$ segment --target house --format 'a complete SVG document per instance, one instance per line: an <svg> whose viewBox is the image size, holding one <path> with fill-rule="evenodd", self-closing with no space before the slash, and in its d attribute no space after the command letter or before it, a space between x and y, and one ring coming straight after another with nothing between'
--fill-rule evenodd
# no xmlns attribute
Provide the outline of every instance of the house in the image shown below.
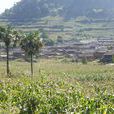
<svg viewBox="0 0 114 114"><path fill-rule="evenodd" d="M99 59L103 57L103 55L107 52L103 50L99 50L101 51L95 51L94 55L95 59Z"/></svg>
<svg viewBox="0 0 114 114"><path fill-rule="evenodd" d="M107 63L113 63L114 61L114 51L110 51L106 52L100 60L100 62Z"/></svg>

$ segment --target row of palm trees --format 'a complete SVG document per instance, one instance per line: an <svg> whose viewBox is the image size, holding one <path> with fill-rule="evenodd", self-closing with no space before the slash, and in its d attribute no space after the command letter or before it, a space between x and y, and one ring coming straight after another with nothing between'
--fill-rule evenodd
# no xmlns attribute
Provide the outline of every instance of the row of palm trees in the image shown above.
<svg viewBox="0 0 114 114"><path fill-rule="evenodd" d="M36 32L23 33L16 30L10 26L5 26L7 27L0 26L0 41L3 42L4 42L6 51L7 59L6 58L7 65L6 70L7 68L6 73L7 71L7 76L10 76L10 72L9 61L9 51L10 45L16 46L18 43L19 45L24 52L29 56L30 56L31 60L30 59L31 65L31 75L33 75L33 56L39 53L39 49L43 46L41 39L40 41L40 36L38 31Z"/></svg>

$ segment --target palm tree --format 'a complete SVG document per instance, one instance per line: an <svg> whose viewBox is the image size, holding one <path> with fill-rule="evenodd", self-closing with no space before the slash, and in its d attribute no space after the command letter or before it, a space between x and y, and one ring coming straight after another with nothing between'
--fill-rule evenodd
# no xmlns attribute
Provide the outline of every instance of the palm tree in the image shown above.
<svg viewBox="0 0 114 114"><path fill-rule="evenodd" d="M23 39L22 39L20 44L22 49L22 51L23 49L25 53L30 57L31 69L31 75L33 75L33 56L38 54L39 53L39 49L43 46L39 36L39 32L30 32L32 33L28 33L23 35Z"/></svg>
<svg viewBox="0 0 114 114"><path fill-rule="evenodd" d="M3 43L4 42L6 48L7 60L7 74L9 77L10 73L9 60L9 49L12 42L14 45L19 37L18 36L18 32L11 27L12 26L2 27L0 25L0 39Z"/></svg>

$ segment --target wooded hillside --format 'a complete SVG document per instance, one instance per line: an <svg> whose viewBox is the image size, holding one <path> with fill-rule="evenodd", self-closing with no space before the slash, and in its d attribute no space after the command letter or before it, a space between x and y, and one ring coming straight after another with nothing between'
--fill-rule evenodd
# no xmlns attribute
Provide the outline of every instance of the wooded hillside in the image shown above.
<svg viewBox="0 0 114 114"><path fill-rule="evenodd" d="M12 8L5 11L1 16L1 18L14 19L18 21L19 20L30 20L35 18L39 18L49 16L55 16L59 15L60 16L68 19L71 18L76 18L78 16L83 16L83 15L88 17L101 18L106 18L106 17L110 18L114 17L114 9L113 11L114 5L114 1L112 0L78 0L21 0L21 1L15 4Z"/></svg>

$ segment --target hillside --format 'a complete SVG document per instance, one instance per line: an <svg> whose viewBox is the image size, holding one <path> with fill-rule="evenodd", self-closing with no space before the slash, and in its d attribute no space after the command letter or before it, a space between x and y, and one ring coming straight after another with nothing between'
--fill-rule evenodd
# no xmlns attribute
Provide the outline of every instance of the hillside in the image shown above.
<svg viewBox="0 0 114 114"><path fill-rule="evenodd" d="M22 0L16 4L10 9L5 11L1 16L2 18L13 19L17 21L22 20L20 21L30 20L36 18L40 18L48 16L60 16L68 19L69 18L75 18L79 16L84 16L98 18L106 18L104 17L112 18L114 15L114 10L113 12L114 5L114 1L112 0L78 0L31 0Z"/></svg>
<svg viewBox="0 0 114 114"><path fill-rule="evenodd" d="M100 37L112 37L113 39L114 34L113 29L114 31L114 9L113 11L114 5L114 1L112 0L101 0L21 0L21 2L16 3L11 9L7 10L1 15L0 24L3 25L8 23L14 26L19 30L25 31L25 32L37 30L42 29L48 34L50 39L56 40L58 36L62 36L62 38L66 40L75 39L92 39Z"/></svg>
<svg viewBox="0 0 114 114"><path fill-rule="evenodd" d="M105 19L91 19L84 17L79 17L75 19L65 20L63 18L59 17L55 16L57 17L46 17L39 20L39 19L34 20L24 23L26 22L20 22L22 21L16 22L9 22L8 20L0 19L0 25L4 25L9 24L13 25L17 30L21 30L25 32L34 31L38 31L36 30L42 29L48 34L49 38L55 41L56 41L57 37L61 35L64 40L68 40L75 39L73 40L80 39L84 39L82 40L91 39L95 39L101 37L106 37L114 38L114 19L109 19L111 20Z"/></svg>

